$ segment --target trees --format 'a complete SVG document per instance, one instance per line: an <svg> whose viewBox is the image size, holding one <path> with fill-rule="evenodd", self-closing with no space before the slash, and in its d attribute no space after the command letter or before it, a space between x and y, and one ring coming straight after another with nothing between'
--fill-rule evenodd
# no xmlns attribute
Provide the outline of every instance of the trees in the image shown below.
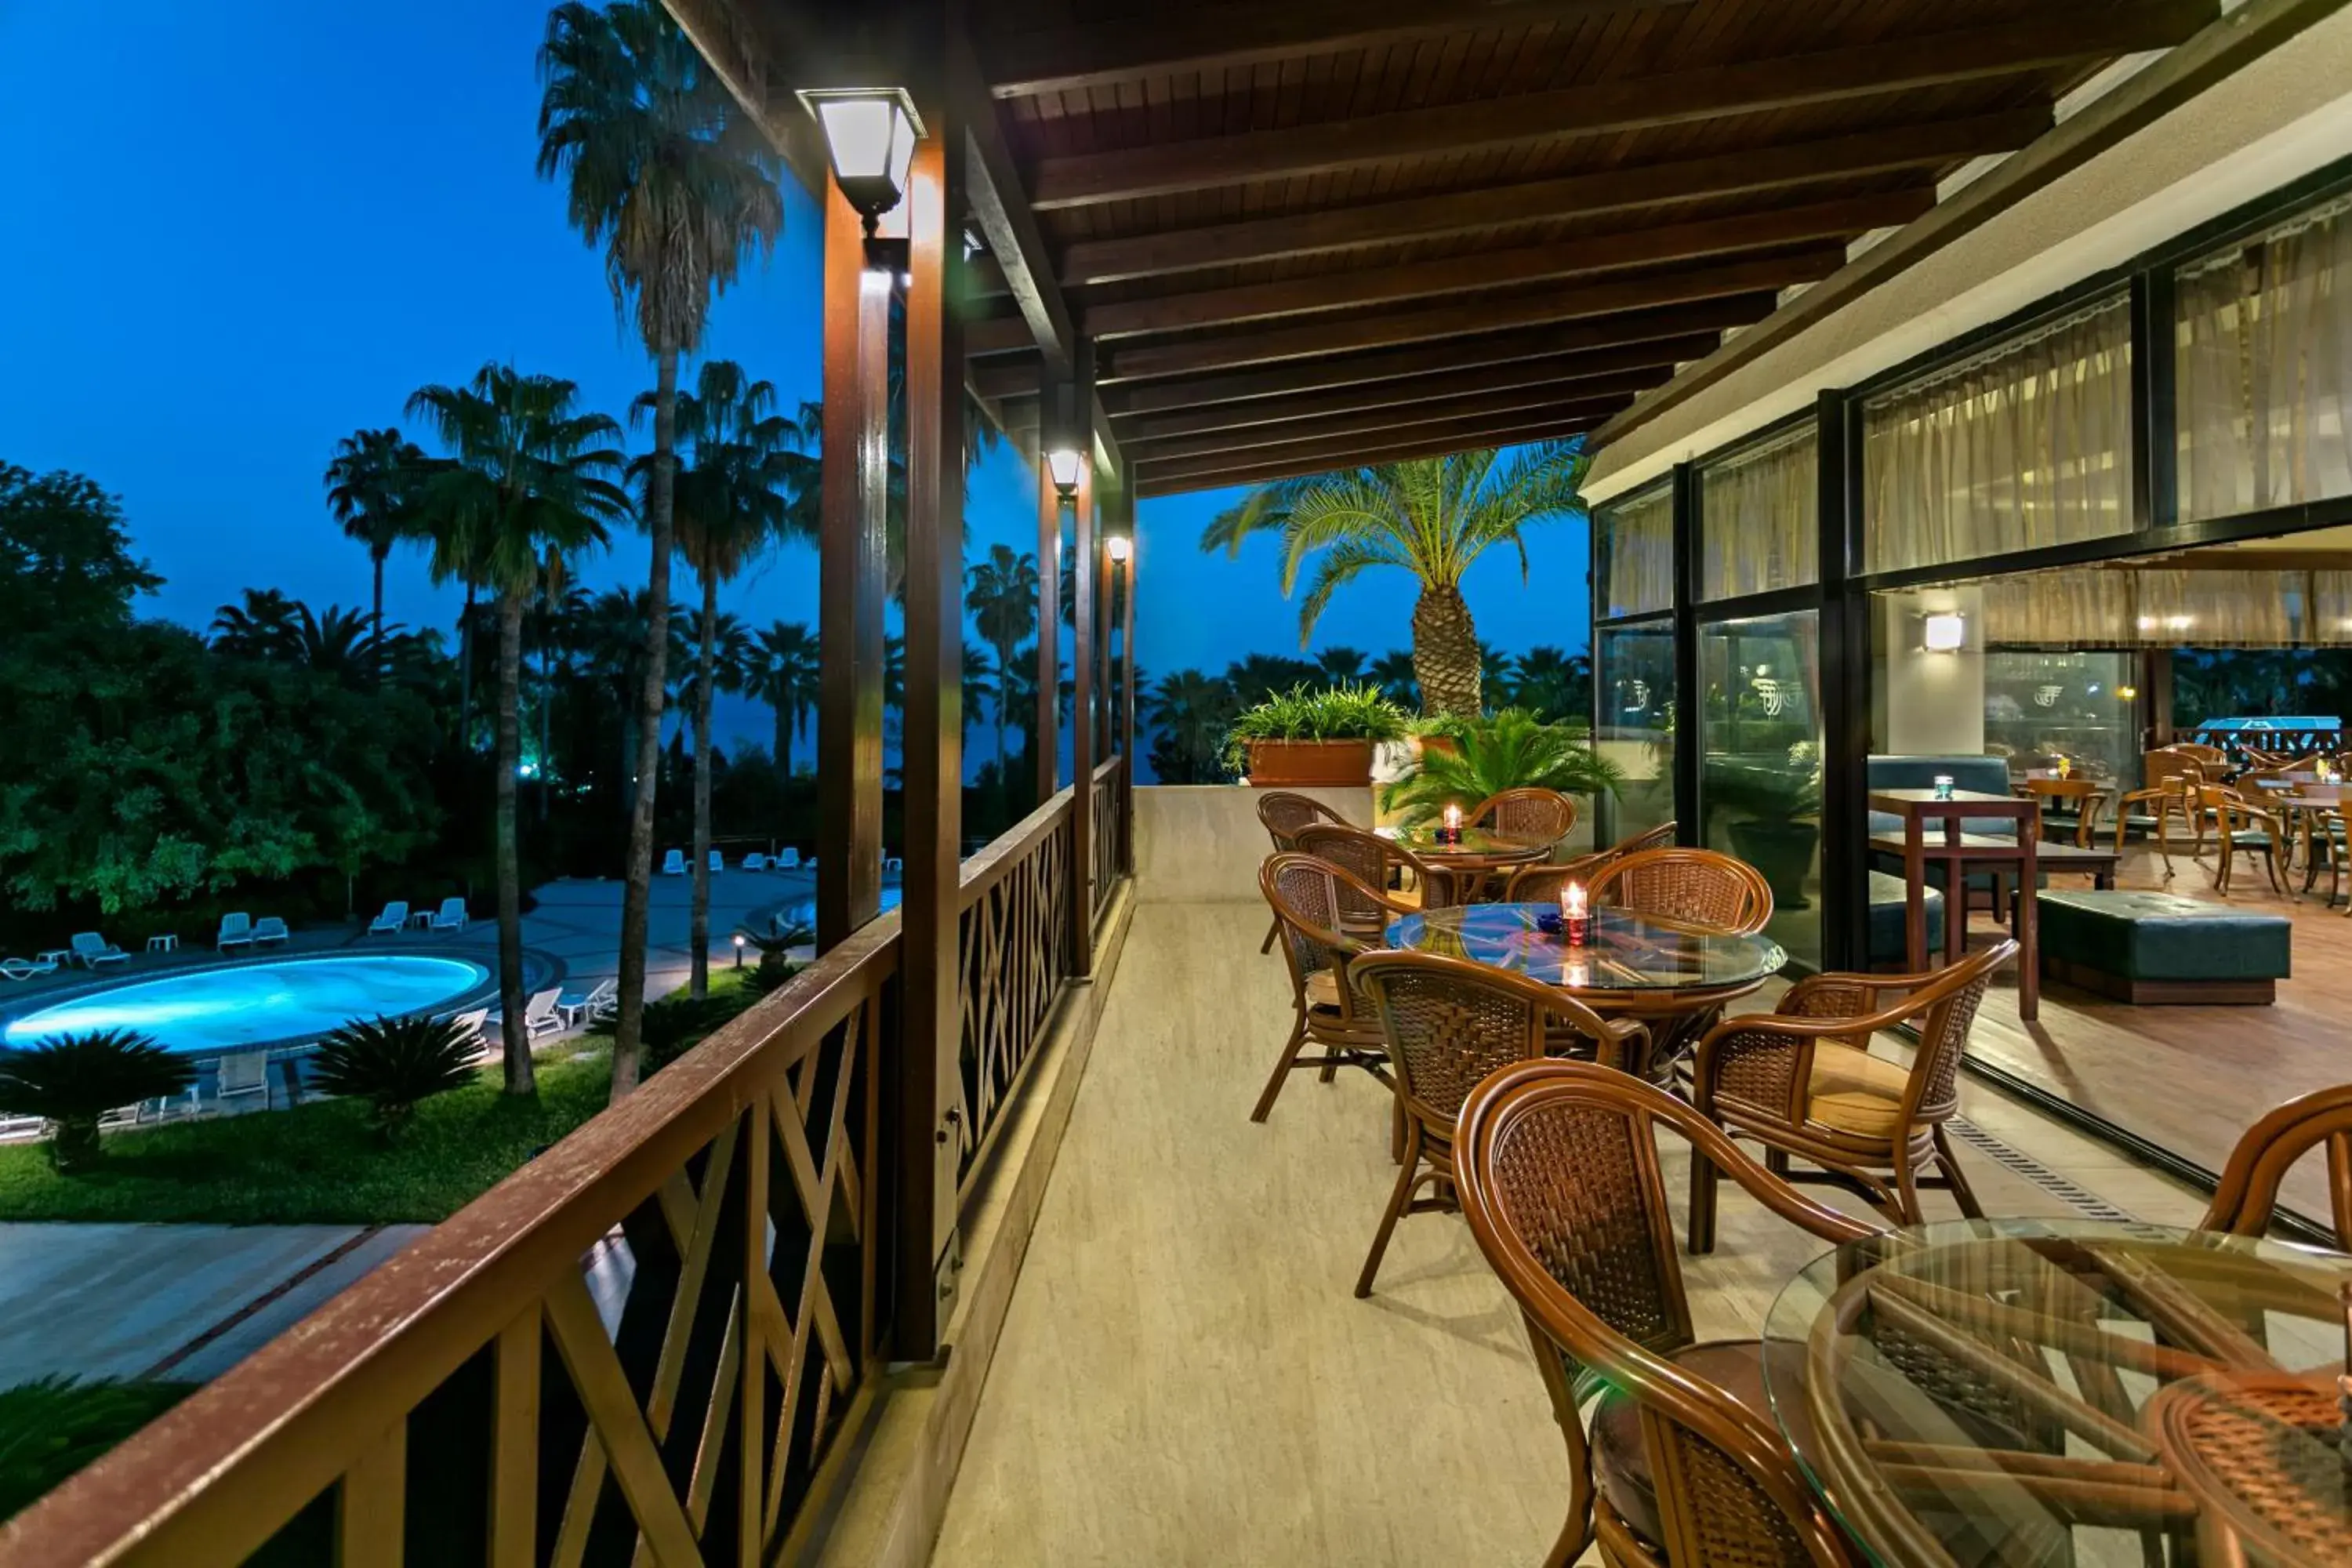
<svg viewBox="0 0 2352 1568"><path fill-rule="evenodd" d="M1381 688L1384 696L1408 709L1420 709L1421 703L1418 682L1414 673L1413 658L1410 650L1392 650L1371 662L1366 678Z"/></svg>
<svg viewBox="0 0 2352 1568"><path fill-rule="evenodd" d="M219 605L210 627L213 647L225 654L247 658L288 658L298 646L298 603L278 589L244 589L241 604Z"/></svg>
<svg viewBox="0 0 2352 1568"><path fill-rule="evenodd" d="M542 177L566 179L570 218L591 246L602 245L616 308L634 298L638 333L656 363L653 458L645 486L645 521L652 543L646 665L639 701L638 788L632 810L625 868L612 1086L616 1100L637 1083L654 829L655 784L666 673L677 440L676 399L679 358L698 348L713 296L731 283L748 252L770 250L783 223L778 163L760 132L665 11L646 0L619 0L601 10L568 0L551 13L539 60L543 85L537 164Z"/></svg>
<svg viewBox="0 0 2352 1568"><path fill-rule="evenodd" d="M1150 725L1154 736L1150 756L1154 776L1162 784L1198 784L1220 782L1226 776L1221 760L1225 734L1241 705L1232 684L1195 669L1182 669L1166 677L1149 689L1139 684L1139 720Z"/></svg>
<svg viewBox="0 0 2352 1568"><path fill-rule="evenodd" d="M750 694L770 706L775 718L773 755L780 775L788 781L793 774L792 755L793 742L817 701L818 654L816 638L805 623L776 622L757 635L749 657L746 688Z"/></svg>
<svg viewBox="0 0 2352 1568"><path fill-rule="evenodd" d="M689 990L698 999L708 992L710 811L710 718L714 687L740 688L742 633L734 627L728 680L719 680L719 584L736 576L788 526L793 470L787 460L802 444L799 427L775 414L776 388L766 380L751 381L732 361L712 360L700 366L695 392L676 395L676 433L691 463L675 478L675 521L677 547L696 574L702 591L691 716L694 736L693 830ZM642 395L632 407L633 421L658 412L658 392ZM631 465L650 489L652 456Z"/></svg>
<svg viewBox="0 0 2352 1568"><path fill-rule="evenodd" d="M628 500L617 479L623 465L617 424L607 416L580 413L576 383L488 363L466 386L427 385L411 395L406 413L429 423L454 459L432 476L418 493L417 510L433 537L433 574L439 582L457 576L493 593L498 624L498 710L496 717L496 851L506 1088L510 1094L536 1092L523 1015L520 867L516 815L522 627L526 606L548 585L560 585L572 555L606 542L605 523L626 515Z"/></svg>
<svg viewBox="0 0 2352 1568"><path fill-rule="evenodd" d="M1424 713L1477 714L1481 708L1480 653L1475 628L1459 586L1465 571L1488 550L1506 543L1518 549L1525 576L1524 528L1584 512L1580 489L1589 461L1579 440L1572 439L1517 447L1507 463L1501 451L1485 450L1312 476L1265 485L1212 521L1202 534L1202 549L1237 553L1247 537L1267 531L1281 535L1283 592L1295 593L1302 568L1312 559L1316 570L1299 610L1302 647L1335 593L1370 568L1387 566L1412 572L1422 589L1412 615L1414 666Z"/></svg>
<svg viewBox="0 0 2352 1568"><path fill-rule="evenodd" d="M377 653L381 654L384 644L383 595L384 567L390 554L409 527L408 512L426 466L425 455L396 428L363 429L341 439L324 473L330 509L346 536L366 546L372 564L372 620Z"/></svg>
<svg viewBox="0 0 2352 1568"><path fill-rule="evenodd" d="M1537 646L1517 660L1516 704L1555 721L1589 721L1591 708L1591 659L1585 655L1570 655L1555 646Z"/></svg>
<svg viewBox="0 0 2352 1568"><path fill-rule="evenodd" d="M87 477L60 470L39 476L15 465L0 461L0 624L14 629L120 626L130 623L132 598L161 586L163 580L131 553L119 502Z"/></svg>
<svg viewBox="0 0 2352 1568"><path fill-rule="evenodd" d="M994 711L995 753L1000 763L1004 760L1009 694L1014 682L1013 661L1021 644L1036 633L1040 581L1036 557L996 542L984 561L968 568L965 606L973 617L976 630L995 652L997 679L991 698Z"/></svg>
<svg viewBox="0 0 2352 1568"><path fill-rule="evenodd" d="M1325 679L1333 683L1358 683L1365 679L1368 657L1360 650L1345 647L1335 647L1325 650L1315 659Z"/></svg>

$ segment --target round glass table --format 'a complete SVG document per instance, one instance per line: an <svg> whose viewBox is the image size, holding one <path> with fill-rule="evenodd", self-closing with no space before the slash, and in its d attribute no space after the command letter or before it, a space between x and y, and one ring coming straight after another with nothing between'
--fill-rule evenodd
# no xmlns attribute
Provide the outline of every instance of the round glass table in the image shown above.
<svg viewBox="0 0 2352 1568"><path fill-rule="evenodd" d="M1485 828L1466 826L1460 830L1458 841L1439 843L1434 826L1424 826L1399 832L1396 841L1419 858L1455 869L1489 869L1531 863L1547 858L1555 847L1550 840L1498 833Z"/></svg>
<svg viewBox="0 0 2352 1568"><path fill-rule="evenodd" d="M1841 1247L1807 1267L1779 1295L1765 1336L1805 1345L1801 1363L1765 1359L1772 1415L1814 1489L1877 1563L1947 1565L2207 1563L2324 1563L2352 1562L2352 1473L2340 1443L2336 1379L2345 1369L2349 1258L2289 1245L2132 1223L1990 1219L1930 1226Z"/></svg>
<svg viewBox="0 0 2352 1568"><path fill-rule="evenodd" d="M1391 921L1385 938L1390 948L1426 952L1507 969L1561 988L1606 1018L1633 1017L1648 1025L1650 1038L1645 1059L1620 1065L1652 1079L1660 1077L1732 1001L1754 992L1788 962L1783 949L1764 936L1734 934L1606 908L1592 910L1588 941L1571 946L1565 934L1542 930L1542 920L1559 915L1557 904L1491 903L1430 910Z"/></svg>

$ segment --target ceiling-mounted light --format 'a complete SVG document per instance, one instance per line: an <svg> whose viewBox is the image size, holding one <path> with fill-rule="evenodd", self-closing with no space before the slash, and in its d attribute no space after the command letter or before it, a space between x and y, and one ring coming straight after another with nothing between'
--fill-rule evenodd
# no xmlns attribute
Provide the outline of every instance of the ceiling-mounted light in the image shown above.
<svg viewBox="0 0 2352 1568"><path fill-rule="evenodd" d="M1063 499L1067 500L1074 496L1079 480L1082 456L1075 447L1056 447L1046 453L1046 464L1054 486Z"/></svg>
<svg viewBox="0 0 2352 1568"><path fill-rule="evenodd" d="M1105 539L1105 549L1108 559L1115 563L1123 563L1129 560L1132 552L1132 541L1125 534L1111 534Z"/></svg>

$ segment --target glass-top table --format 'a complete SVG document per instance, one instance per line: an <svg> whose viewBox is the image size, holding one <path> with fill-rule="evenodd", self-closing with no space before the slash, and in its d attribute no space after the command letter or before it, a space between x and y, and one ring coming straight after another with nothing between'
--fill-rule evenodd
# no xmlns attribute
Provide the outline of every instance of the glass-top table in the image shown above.
<svg viewBox="0 0 2352 1568"><path fill-rule="evenodd" d="M1779 1295L1765 1336L1805 1345L1801 1367L1765 1358L1772 1415L1813 1488L1877 1563L1979 1565L2178 1563L2243 1561L2228 1549L2252 1546L2258 1562L2352 1563L2352 1475L2338 1450L2336 1376L2345 1369L2346 1325L2338 1288L2352 1280L2352 1258L2283 1244L2132 1223L1990 1219L1935 1225L1842 1247L1806 1268Z"/></svg>
<svg viewBox="0 0 2352 1568"><path fill-rule="evenodd" d="M1786 963L1785 951L1767 938L1713 931L1604 907L1591 910L1590 939L1580 946L1570 946L1565 934L1545 931L1538 921L1559 914L1557 904L1493 903L1432 910L1391 921L1386 938L1389 947L1433 952L1507 969L1579 993L1709 992L1755 987Z"/></svg>
<svg viewBox="0 0 2352 1568"><path fill-rule="evenodd" d="M1439 843L1434 825L1400 831L1396 841L1418 858L1444 864L1485 868L1528 863L1548 858L1554 847L1552 842L1532 837L1505 834L1476 826L1464 826L1456 842Z"/></svg>

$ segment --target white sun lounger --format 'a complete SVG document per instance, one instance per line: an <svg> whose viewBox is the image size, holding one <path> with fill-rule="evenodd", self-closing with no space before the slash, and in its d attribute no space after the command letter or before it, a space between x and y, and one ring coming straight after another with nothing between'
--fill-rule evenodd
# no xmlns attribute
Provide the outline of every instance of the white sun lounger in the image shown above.
<svg viewBox="0 0 2352 1568"><path fill-rule="evenodd" d="M662 876L684 876L688 868L682 849L673 848L667 851L659 870Z"/></svg>
<svg viewBox="0 0 2352 1568"><path fill-rule="evenodd" d="M803 866L799 850L793 847L786 847L772 858L772 868L779 870L799 869Z"/></svg>
<svg viewBox="0 0 2352 1568"><path fill-rule="evenodd" d="M387 901L383 910L371 923L367 931L370 935L380 933L397 933L405 928L409 916L409 904L404 900Z"/></svg>
<svg viewBox="0 0 2352 1568"><path fill-rule="evenodd" d="M452 930L462 931L467 929L468 921L466 901L462 897L453 896L444 900L438 910L431 917L430 929L436 931Z"/></svg>
<svg viewBox="0 0 2352 1568"><path fill-rule="evenodd" d="M617 1010L617 981L607 977L584 993L564 994L559 997L557 1006L566 1026L577 1027L595 1023Z"/></svg>
<svg viewBox="0 0 2352 1568"><path fill-rule="evenodd" d="M267 916L257 921L252 928L250 940L255 946L268 944L285 944L289 941L290 933L282 917Z"/></svg>
<svg viewBox="0 0 2352 1568"><path fill-rule="evenodd" d="M765 871L768 868L768 858L758 851L745 854L740 863L740 869L749 872Z"/></svg>
<svg viewBox="0 0 2352 1568"><path fill-rule="evenodd" d="M75 934L71 939L70 948L75 961L87 968L94 969L104 963L127 963L130 956L126 952L106 941L100 932L87 931Z"/></svg>
<svg viewBox="0 0 2352 1568"><path fill-rule="evenodd" d="M559 1031L565 1026L563 1016L559 1007L561 987L550 987L530 995L522 1020L527 1038L535 1038L542 1034Z"/></svg>
<svg viewBox="0 0 2352 1568"><path fill-rule="evenodd" d="M248 946L254 942L253 926L249 914L243 912L229 912L222 917L216 938L216 951L226 951L232 947Z"/></svg>
<svg viewBox="0 0 2352 1568"><path fill-rule="evenodd" d="M722 851L713 849L709 852L709 870L713 873L723 872L726 868Z"/></svg>
<svg viewBox="0 0 2352 1568"><path fill-rule="evenodd" d="M58 966L54 961L37 961L12 957L0 960L0 977L20 982L54 973Z"/></svg>

